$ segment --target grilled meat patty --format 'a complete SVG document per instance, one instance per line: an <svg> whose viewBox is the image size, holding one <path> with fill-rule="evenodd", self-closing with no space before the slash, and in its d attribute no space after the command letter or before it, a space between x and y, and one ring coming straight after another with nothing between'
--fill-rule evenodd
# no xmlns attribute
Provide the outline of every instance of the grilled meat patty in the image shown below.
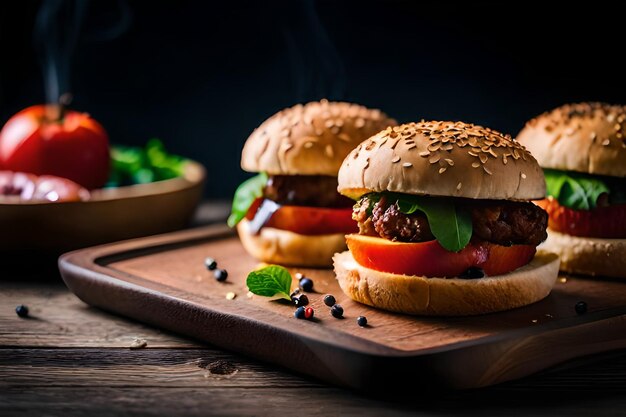
<svg viewBox="0 0 626 417"><path fill-rule="evenodd" d="M288 205L318 207L337 208L346 208L350 207L355 203L350 199L337 193L338 182L336 177L320 175L273 175L269 176L267 184L264 190L264 197L273 201L281 205Z"/></svg>
<svg viewBox="0 0 626 417"><path fill-rule="evenodd" d="M517 202L494 200L465 200L464 205L471 213L473 228L473 237L486 241L507 246L514 244L537 245L546 239L548 215L543 209L529 202ZM371 202L366 195L354 206L353 219L358 222L360 233L403 242L415 242L426 241L434 239L425 215L419 211L412 214L405 214L400 211L395 201L389 201L386 196L382 196L379 201L374 204L370 213Z"/></svg>

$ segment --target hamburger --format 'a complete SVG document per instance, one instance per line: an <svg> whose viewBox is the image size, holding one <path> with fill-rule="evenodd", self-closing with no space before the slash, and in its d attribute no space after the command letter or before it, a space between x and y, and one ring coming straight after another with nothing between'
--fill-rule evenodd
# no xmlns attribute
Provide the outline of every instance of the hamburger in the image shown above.
<svg viewBox="0 0 626 417"><path fill-rule="evenodd" d="M544 170L547 187L547 198L538 203L549 213L548 238L542 247L561 255L561 269L568 272L626 278L626 107L599 103L566 104L529 121L519 134L518 140L532 152Z"/></svg>
<svg viewBox="0 0 626 417"><path fill-rule="evenodd" d="M351 217L353 201L337 193L337 173L345 156L359 143L388 126L397 123L379 110L348 103L323 100L285 109L266 120L247 139L242 152L241 165L245 171L260 173L243 183L236 191L228 224L236 227L243 245L250 254L263 262L297 266L330 267L334 253L345 249L344 235L358 229Z"/></svg>
<svg viewBox="0 0 626 417"><path fill-rule="evenodd" d="M353 300L386 310L412 314L445 316L481 314L520 307L537 301L549 295L558 274L559 261L556 255L537 251L536 247L546 238L547 212L529 201L545 197L545 184L541 168L529 152L511 138L491 129L461 122L431 121L390 127L362 143L346 157L338 173L338 192L357 201L353 213L360 231L346 236L348 251L334 255L334 267L340 287Z"/></svg>

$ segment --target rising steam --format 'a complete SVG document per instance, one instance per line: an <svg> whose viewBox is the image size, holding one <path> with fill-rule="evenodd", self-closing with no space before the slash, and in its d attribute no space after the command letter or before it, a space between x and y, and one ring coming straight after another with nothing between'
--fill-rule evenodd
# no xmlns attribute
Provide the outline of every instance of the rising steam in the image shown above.
<svg viewBox="0 0 626 417"><path fill-rule="evenodd" d="M341 59L317 13L314 0L302 0L290 2L294 9L295 18L286 20L285 36L290 55L294 85L298 102L303 102L325 98L340 100L345 98L346 90L346 71Z"/></svg>
<svg viewBox="0 0 626 417"><path fill-rule="evenodd" d="M84 22L90 5L89 0L43 0L42 4L36 17L33 37L35 49L40 60L44 77L45 98L47 103L59 103L64 94L71 92L71 65L79 40L90 40L99 41L110 40L122 34L129 27L131 20L131 14L128 5L121 0L114 4L119 11L116 21L106 27L98 28L83 33Z"/></svg>

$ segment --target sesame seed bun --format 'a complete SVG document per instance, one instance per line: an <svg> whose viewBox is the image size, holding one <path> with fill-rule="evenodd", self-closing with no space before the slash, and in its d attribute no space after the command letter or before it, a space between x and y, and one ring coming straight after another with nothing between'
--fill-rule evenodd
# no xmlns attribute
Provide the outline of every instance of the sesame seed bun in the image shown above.
<svg viewBox="0 0 626 417"><path fill-rule="evenodd" d="M558 276L559 258L553 254L539 252L529 264L508 274L477 279L461 279L431 278L402 275L376 271L362 266L355 261L350 252L346 251L335 255L333 260L338 282L343 291L354 300L371 306L391 311L410 314L438 316L456 316L473 315L501 311L523 306L539 301L549 294Z"/></svg>
<svg viewBox="0 0 626 417"><path fill-rule="evenodd" d="M575 171L592 174L622 177L626 177L626 107L601 103L581 103L565 105L543 114L529 121L519 134L517 138L536 158L542 167L563 170Z"/></svg>
<svg viewBox="0 0 626 417"><path fill-rule="evenodd" d="M324 235L308 236L269 227L263 227L258 235L251 233L248 220L244 219L236 226L241 241L247 252L257 259L266 263L297 266L320 267L332 267L332 258L335 253L346 249L345 235L341 233Z"/></svg>
<svg viewBox="0 0 626 417"><path fill-rule="evenodd" d="M363 142L346 157L338 173L339 192L356 199L367 193L388 191L419 195L447 196L480 199L523 200L538 199L545 197L545 184L542 171L537 162L523 146L495 130L461 122L438 121L426 122L422 121L388 128Z"/></svg>
<svg viewBox="0 0 626 417"><path fill-rule="evenodd" d="M548 230L548 239L540 245L540 248L558 253L561 259L561 270L574 273L622 278L626 278L626 239L614 239L579 237L560 233L553 230Z"/></svg>
<svg viewBox="0 0 626 417"><path fill-rule="evenodd" d="M287 108L272 116L259 126L249 137L242 152L241 166L244 170L252 172L266 172L271 175L325 175L336 176L344 157L359 143L390 125L395 125L396 121L390 118L379 110L367 108L359 105L342 102L330 102L323 100Z"/></svg>

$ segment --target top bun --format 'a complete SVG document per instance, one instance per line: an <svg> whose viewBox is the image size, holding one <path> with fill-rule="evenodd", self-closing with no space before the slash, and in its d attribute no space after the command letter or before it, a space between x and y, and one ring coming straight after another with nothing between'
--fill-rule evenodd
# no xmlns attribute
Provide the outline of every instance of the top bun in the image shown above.
<svg viewBox="0 0 626 417"><path fill-rule="evenodd" d="M516 138L535 156L542 167L563 170L577 171L591 174L626 177L626 107L601 103L581 103L565 105L543 114L529 121Z"/></svg>
<svg viewBox="0 0 626 417"><path fill-rule="evenodd" d="M437 121L426 122L422 121L388 128L362 143L347 156L338 174L339 192L355 199L367 193L387 191L419 195L447 196L480 199L526 200L545 198L545 184L542 171L537 162L526 149L508 136L487 128L461 122Z"/></svg>
<svg viewBox="0 0 626 417"><path fill-rule="evenodd" d="M283 110L269 118L252 133L245 144L242 153L241 165L244 170L252 172L266 172L271 175L323 175L336 176L344 157L359 143L390 125L397 125L396 121L390 118L379 110L343 102L330 102L322 100L318 102L311 102L304 105L300 104Z"/></svg>

